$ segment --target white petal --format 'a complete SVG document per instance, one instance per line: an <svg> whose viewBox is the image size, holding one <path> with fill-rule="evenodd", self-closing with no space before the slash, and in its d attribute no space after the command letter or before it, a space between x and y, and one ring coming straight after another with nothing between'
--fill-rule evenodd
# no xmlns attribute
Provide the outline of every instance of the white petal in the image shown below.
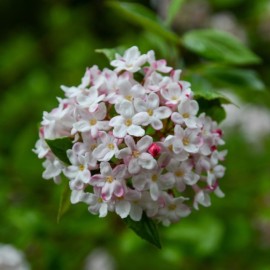
<svg viewBox="0 0 270 270"><path fill-rule="evenodd" d="M156 130L161 130L163 128L163 124L162 121L157 118L153 117L151 119L151 126Z"/></svg>
<svg viewBox="0 0 270 270"><path fill-rule="evenodd" d="M149 122L149 114L146 112L140 112L136 114L132 117L132 123L136 125L147 125Z"/></svg>
<svg viewBox="0 0 270 270"><path fill-rule="evenodd" d="M129 134L137 137L141 137L144 136L145 132L145 130L141 127L136 125L132 125L127 128L127 133L129 133Z"/></svg>
<svg viewBox="0 0 270 270"><path fill-rule="evenodd" d="M141 220L142 215L143 211L141 207L140 206L136 204L132 204L130 211L130 216L132 220L137 221Z"/></svg>
<svg viewBox="0 0 270 270"><path fill-rule="evenodd" d="M153 109L158 107L159 105L159 99L158 95L157 95L154 93L150 93L148 97L148 103L149 107Z"/></svg>
<svg viewBox="0 0 270 270"><path fill-rule="evenodd" d="M91 129L89 122L85 121L86 120L82 120L80 121L79 121L73 124L73 127L78 131L83 132L87 131Z"/></svg>
<svg viewBox="0 0 270 270"><path fill-rule="evenodd" d="M160 119L164 119L169 117L170 116L172 112L171 109L167 108L169 107L163 106L161 107L160 107L154 110L154 116Z"/></svg>
<svg viewBox="0 0 270 270"><path fill-rule="evenodd" d="M113 135L117 138L124 138L127 133L127 127L124 125L117 125L119 126L115 126L113 130Z"/></svg>
<svg viewBox="0 0 270 270"><path fill-rule="evenodd" d="M107 215L108 211L108 205L106 203L102 203L102 204L99 210L99 217L105 217Z"/></svg>
<svg viewBox="0 0 270 270"><path fill-rule="evenodd" d="M138 163L138 159L132 158L129 163L128 166L128 172L132 174L135 174L139 172L140 171L140 167Z"/></svg>
<svg viewBox="0 0 270 270"><path fill-rule="evenodd" d="M117 202L116 206L115 207L115 212L122 218L126 218L128 215L130 211L131 207L130 202L122 200L122 201Z"/></svg>
<svg viewBox="0 0 270 270"><path fill-rule="evenodd" d="M153 142L153 138L147 135L143 137L137 142L137 149L141 152L143 152L147 150L152 143Z"/></svg>
<svg viewBox="0 0 270 270"><path fill-rule="evenodd" d="M150 192L151 198L155 201L157 200L160 192L159 191L158 185L155 183L151 183L150 188Z"/></svg>
<svg viewBox="0 0 270 270"><path fill-rule="evenodd" d="M101 174L105 176L109 176L112 175L112 170L110 165L109 162L101 162L100 165L100 170Z"/></svg>
<svg viewBox="0 0 270 270"><path fill-rule="evenodd" d="M139 158L139 164L141 167L149 170L154 168L157 164L156 160L148 153L142 153Z"/></svg>

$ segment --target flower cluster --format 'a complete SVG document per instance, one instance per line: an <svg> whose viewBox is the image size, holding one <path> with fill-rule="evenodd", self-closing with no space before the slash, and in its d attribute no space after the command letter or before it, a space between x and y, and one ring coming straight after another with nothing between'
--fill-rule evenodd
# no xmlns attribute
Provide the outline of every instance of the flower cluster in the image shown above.
<svg viewBox="0 0 270 270"><path fill-rule="evenodd" d="M213 192L222 198L223 194L219 187L219 181L224 175L225 167L220 164L226 154L226 150L218 151L218 147L224 144L221 131L213 120L204 113L198 114L199 106L193 95L190 83L180 80L180 70L175 70L168 66L165 60L156 60L153 50L143 55L135 46L125 51L123 56L117 54L111 64L114 68L101 70L96 66L87 69L80 85L75 87L61 87L65 94L65 99L58 98L59 106L50 112L44 112L40 130L40 137L34 150L40 159L45 157L43 179L54 179L58 184L62 173L68 178L71 191L71 203L85 202L90 212L104 218L108 212L114 212L122 218L130 217L134 221L141 220L143 212L149 217L167 226L190 214L192 207L198 209L198 205L209 206L211 202L209 194ZM66 154L70 163L66 164L55 156L46 142L47 139L53 140L67 136L72 139L72 148L67 150Z"/></svg>

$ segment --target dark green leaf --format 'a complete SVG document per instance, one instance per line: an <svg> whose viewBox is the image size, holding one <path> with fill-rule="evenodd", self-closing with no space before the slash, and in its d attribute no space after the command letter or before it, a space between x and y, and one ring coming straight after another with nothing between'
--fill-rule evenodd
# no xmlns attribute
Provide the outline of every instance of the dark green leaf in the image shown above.
<svg viewBox="0 0 270 270"><path fill-rule="evenodd" d="M247 70L229 67L222 66L222 67L215 66L213 67L205 67L202 71L203 74L208 77L212 80L221 83L226 86L231 87L235 87L247 89L258 90L263 90L265 86L264 86L263 82L259 79L256 72L252 70Z"/></svg>
<svg viewBox="0 0 270 270"><path fill-rule="evenodd" d="M119 12L119 15L124 17L131 22L141 26L145 29L149 31L151 31L166 39L175 43L179 43L180 41L178 36L166 28L162 23L157 17L156 14L149 9L142 5L135 3L116 2L112 1L108 1L108 6L109 6Z"/></svg>
<svg viewBox="0 0 270 270"><path fill-rule="evenodd" d="M207 113L205 114L211 117L211 118L219 123L220 122L226 118L226 113L224 109L221 104L220 99L207 100L203 98L198 98L197 100L199 104L199 113Z"/></svg>
<svg viewBox="0 0 270 270"><path fill-rule="evenodd" d="M169 5L168 8L167 17L165 23L165 24L169 26L173 21L178 12L185 0L172 0Z"/></svg>
<svg viewBox="0 0 270 270"><path fill-rule="evenodd" d="M208 29L203 30L197 30L191 31L185 34L182 41L184 46L188 49L206 58L214 60L221 62L233 64L254 64L260 62L260 58L257 56L240 42L240 41L233 36L228 33L216 30Z"/></svg>
<svg viewBox="0 0 270 270"><path fill-rule="evenodd" d="M55 156L65 163L68 164L70 164L70 162L67 156L67 150L72 148L72 142L70 138L66 137L61 137L63 138L60 138L52 140L46 139L46 142Z"/></svg>
<svg viewBox="0 0 270 270"><path fill-rule="evenodd" d="M59 206L57 218L57 223L59 223L61 218L68 210L71 204L70 197L71 192L69 186L68 181L65 185L61 195Z"/></svg>
<svg viewBox="0 0 270 270"><path fill-rule="evenodd" d="M134 221L129 217L125 218L124 221L128 226L130 228L139 236L143 239L146 240L158 248L161 249L161 245L157 226L155 222L151 219L147 217L145 213L143 213L142 219L139 221Z"/></svg>

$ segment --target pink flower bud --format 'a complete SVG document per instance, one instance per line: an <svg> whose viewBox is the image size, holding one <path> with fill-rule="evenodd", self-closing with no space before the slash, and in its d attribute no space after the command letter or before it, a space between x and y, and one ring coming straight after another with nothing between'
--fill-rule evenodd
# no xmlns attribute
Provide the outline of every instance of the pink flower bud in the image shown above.
<svg viewBox="0 0 270 270"><path fill-rule="evenodd" d="M148 152L154 157L158 156L160 154L161 148L160 146L155 143L152 143L148 149Z"/></svg>
<svg viewBox="0 0 270 270"><path fill-rule="evenodd" d="M217 133L219 137L222 137L223 133L221 129L220 129L213 130L213 133Z"/></svg>

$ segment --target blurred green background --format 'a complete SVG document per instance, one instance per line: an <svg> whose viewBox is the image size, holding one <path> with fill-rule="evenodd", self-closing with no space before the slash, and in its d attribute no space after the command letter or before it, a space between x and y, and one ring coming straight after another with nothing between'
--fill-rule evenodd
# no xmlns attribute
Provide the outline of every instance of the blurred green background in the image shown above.
<svg viewBox="0 0 270 270"><path fill-rule="evenodd" d="M265 84L265 90L254 90L247 87L219 87L234 94L241 102L240 109L249 104L248 110L240 115L239 121L224 123L226 146L229 152L225 165L227 166L226 176L219 182L227 197L221 199L212 197L212 206L195 211L187 218L169 228L160 228L163 247L161 251L140 239L113 215L103 219L93 216L87 212L87 206L83 204L73 205L57 224L58 208L63 186L41 179L42 163L32 151L38 136L38 127L43 111L49 111L57 105L56 96L62 97L60 85L78 85L86 68L96 64L102 67L108 66L108 62L103 55L95 53L94 49L136 45L144 52L150 49L156 50L157 56L167 58L171 63L188 69L202 59L186 50L181 50L176 62L176 49L168 42L163 42L158 35L129 21L118 11L106 5L104 1L68 0L14 1L0 0L0 9L1 40L0 47L0 149L1 153L0 160L0 243L8 243L23 251L32 269L97 269L86 265L88 255L92 254L90 261L107 254L114 261L114 269L252 269L265 270L270 269L270 135L269 129L270 113L269 87L270 83L270 2L266 0L255 1L249 0L230 0L186 1L173 21L172 29L180 35L192 29L208 27L222 29L235 35L264 60L260 65L252 66ZM166 15L166 1L128 1L142 4L151 9L162 18ZM260 124L251 131L247 128L255 123ZM254 111L253 117L247 113Z"/></svg>

